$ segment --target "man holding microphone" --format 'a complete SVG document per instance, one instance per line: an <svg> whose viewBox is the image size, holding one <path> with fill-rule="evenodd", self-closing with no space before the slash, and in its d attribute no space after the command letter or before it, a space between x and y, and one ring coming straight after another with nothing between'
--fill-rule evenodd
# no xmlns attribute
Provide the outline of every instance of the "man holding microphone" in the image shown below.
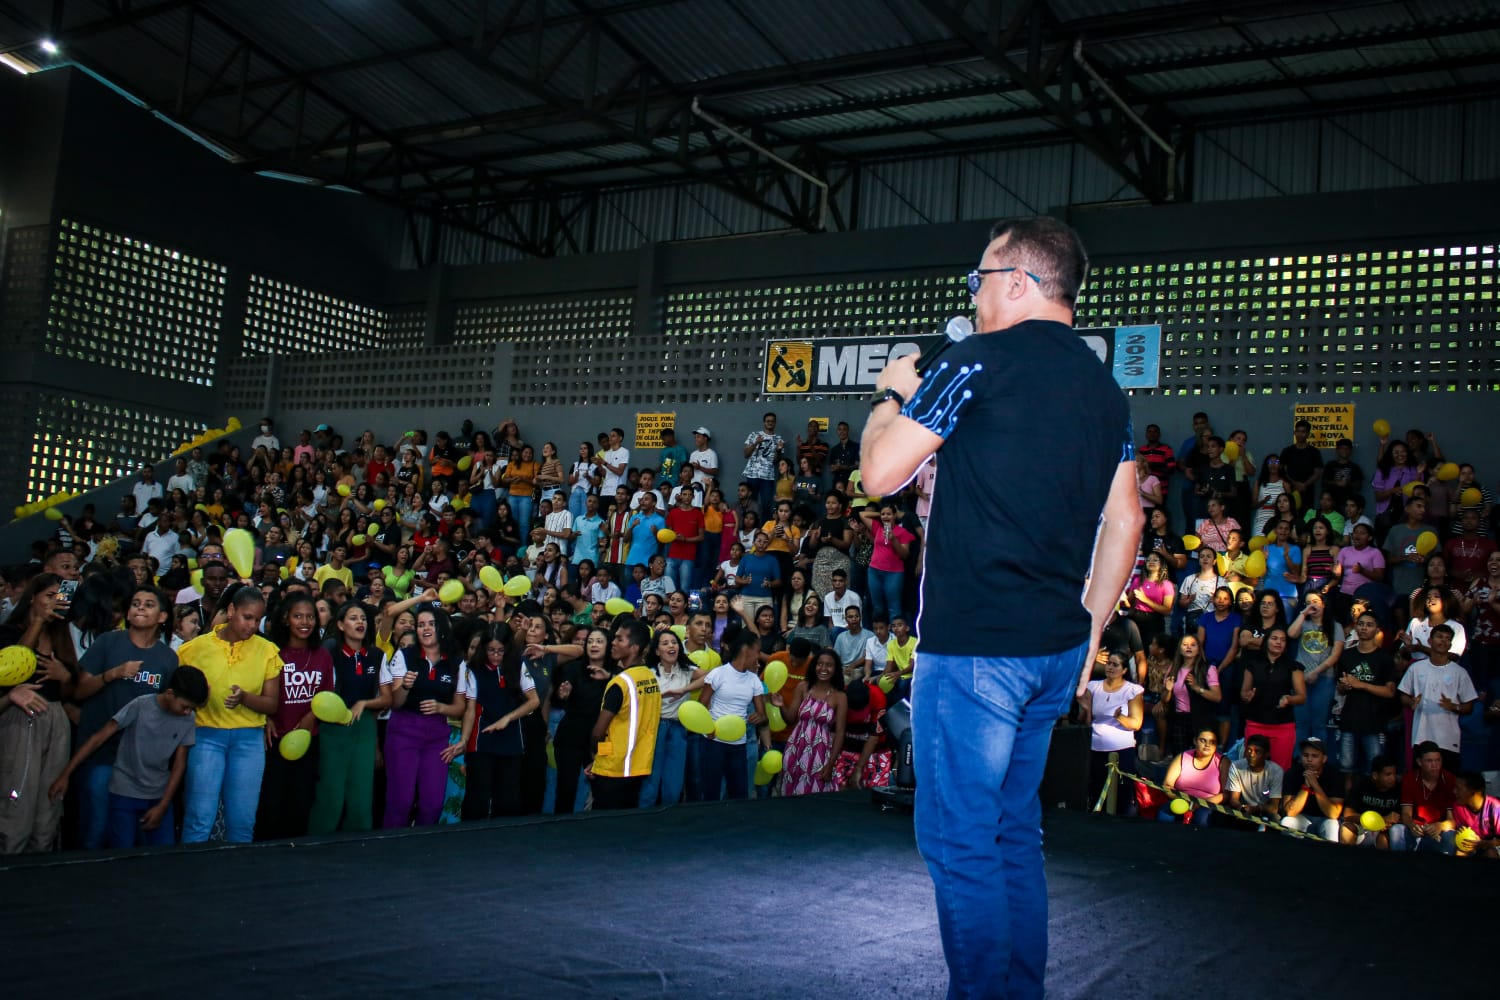
<svg viewBox="0 0 1500 1000"><path fill-rule="evenodd" d="M943 448L944 490L933 499L920 620L923 652L912 693L917 844L931 872L950 979L949 998L1042 997L1046 956L1047 901L1041 854L1039 788L1054 723L1083 690L1102 635L1133 568L1143 520L1136 489L1129 405L1110 372L1071 327L1076 300L1087 270L1087 257L1073 230L1055 219L1039 217L997 223L978 269L968 275L980 332L954 345L919 372L913 354L893 360L881 374L862 440L864 488L874 496L895 493L938 448ZM1017 490L1000 488L995 478L1008 470L1033 467L1036 454L1065 456L1037 474L1046 481L1032 485L1050 500L1042 512ZM975 523L994 526L980 539L969 530Z"/></svg>

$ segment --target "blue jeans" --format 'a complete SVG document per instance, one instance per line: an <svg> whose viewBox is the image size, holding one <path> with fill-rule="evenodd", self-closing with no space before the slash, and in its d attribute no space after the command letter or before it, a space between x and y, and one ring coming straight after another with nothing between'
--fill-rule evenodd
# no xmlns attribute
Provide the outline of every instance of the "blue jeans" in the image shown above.
<svg viewBox="0 0 1500 1000"><path fill-rule="evenodd" d="M1357 734L1350 732L1340 732L1340 766L1345 774L1367 773L1375 757L1384 752L1385 734Z"/></svg>
<svg viewBox="0 0 1500 1000"><path fill-rule="evenodd" d="M872 567L868 570L868 582L870 593L871 615L868 621L873 622L882 616L888 622L902 615L902 590L904 579L904 572L879 570Z"/></svg>
<svg viewBox="0 0 1500 1000"><path fill-rule="evenodd" d="M226 842L249 843L252 839L265 760L264 730L260 728L222 729L199 726L196 731L196 742L188 756L182 843L199 843L208 841L222 799L226 825Z"/></svg>
<svg viewBox="0 0 1500 1000"><path fill-rule="evenodd" d="M568 492L568 509L574 520L586 516L586 501L588 494L588 490L576 489Z"/></svg>
<svg viewBox="0 0 1500 1000"><path fill-rule="evenodd" d="M1310 736L1315 736L1327 743L1329 739L1327 728L1336 686L1332 670L1322 672L1314 681L1306 685L1306 702L1293 708L1296 725L1296 744L1299 748L1303 740Z"/></svg>
<svg viewBox="0 0 1500 1000"><path fill-rule="evenodd" d="M522 549L530 543L530 524L535 502L531 496L509 496L504 498L509 501L513 518L519 529L522 539Z"/></svg>
<svg viewBox="0 0 1500 1000"><path fill-rule="evenodd" d="M755 765L745 768L746 750L744 744L728 744L712 739L704 739L701 744L699 757L700 771L699 777L701 798L707 801L719 801L722 783L728 799L745 799L749 797L750 778Z"/></svg>
<svg viewBox="0 0 1500 1000"><path fill-rule="evenodd" d="M676 720L662 718L658 729L655 754L651 772L643 782L639 803L641 808L653 807L658 803L669 806L679 804L684 786L690 732Z"/></svg>
<svg viewBox="0 0 1500 1000"><path fill-rule="evenodd" d="M105 846L111 799L108 787L113 770L112 763L90 759L81 766L74 782L78 789L79 819L79 835L82 847L87 850L96 850Z"/></svg>
<svg viewBox="0 0 1500 1000"><path fill-rule="evenodd" d="M760 509L760 521L765 522L775 521L776 494L776 482L774 478L768 479L748 479L744 480L756 491L756 496Z"/></svg>
<svg viewBox="0 0 1500 1000"><path fill-rule="evenodd" d="M1054 724L1066 712L1082 670L1087 644L1055 655L1023 658L953 656L924 653L913 683L913 746L917 785L915 823L917 843L934 882L941 933L950 975L948 998L1041 998L1047 954L1047 894L1042 862L1039 789Z"/></svg>
<svg viewBox="0 0 1500 1000"><path fill-rule="evenodd" d="M676 589L686 593L690 593L694 569L694 559L686 559L668 558L667 563L666 576L674 581Z"/></svg>
<svg viewBox="0 0 1500 1000"><path fill-rule="evenodd" d="M107 843L110 848L129 848L137 846L172 846L175 842L174 827L175 817L171 808L167 809L157 827L149 831L142 829L140 823L142 816L157 805L160 799L145 799L109 794L107 824Z"/></svg>

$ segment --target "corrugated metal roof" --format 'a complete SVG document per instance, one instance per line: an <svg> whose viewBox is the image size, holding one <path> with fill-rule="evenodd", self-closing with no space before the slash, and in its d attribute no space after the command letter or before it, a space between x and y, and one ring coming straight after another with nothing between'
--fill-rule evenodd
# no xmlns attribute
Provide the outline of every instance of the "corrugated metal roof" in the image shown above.
<svg viewBox="0 0 1500 1000"><path fill-rule="evenodd" d="M672 80L684 84L733 72L785 65L785 58L748 26L730 0L695 0L691 17L674 6L633 10L611 17L610 22L630 37L641 51Z"/></svg>

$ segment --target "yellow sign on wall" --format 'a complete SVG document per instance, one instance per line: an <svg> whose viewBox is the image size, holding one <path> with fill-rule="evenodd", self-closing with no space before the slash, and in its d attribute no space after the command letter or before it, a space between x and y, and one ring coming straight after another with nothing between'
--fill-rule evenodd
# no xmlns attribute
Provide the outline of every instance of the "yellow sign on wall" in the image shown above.
<svg viewBox="0 0 1500 1000"><path fill-rule="evenodd" d="M1294 423L1306 419L1312 426L1309 442L1314 448L1333 450L1338 439L1347 437L1352 440L1354 435L1355 404L1349 403L1334 404L1299 404L1294 406Z"/></svg>
<svg viewBox="0 0 1500 1000"><path fill-rule="evenodd" d="M636 418L634 441L631 448L661 448L662 444L660 435L662 430L667 429L675 430L675 411L664 413L637 413Z"/></svg>
<svg viewBox="0 0 1500 1000"><path fill-rule="evenodd" d="M813 342L805 340L789 341L771 341L767 343L764 376L764 392L769 394L806 393L811 389L813 370Z"/></svg>

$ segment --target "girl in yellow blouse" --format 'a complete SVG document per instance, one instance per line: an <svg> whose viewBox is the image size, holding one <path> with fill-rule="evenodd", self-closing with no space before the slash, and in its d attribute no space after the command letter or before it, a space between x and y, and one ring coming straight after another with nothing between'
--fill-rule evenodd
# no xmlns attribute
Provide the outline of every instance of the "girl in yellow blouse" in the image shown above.
<svg viewBox="0 0 1500 1000"><path fill-rule="evenodd" d="M273 643L257 634L259 623L265 612L265 601L257 587L247 585L238 587L229 598L228 620L217 628L183 644L178 651L179 664L197 667L209 682L209 701L197 711L196 743L188 758L183 843L208 841L222 801L225 819L225 839L232 843L248 843L252 838L265 760L264 729L267 717L277 711L283 665L279 650Z"/></svg>

